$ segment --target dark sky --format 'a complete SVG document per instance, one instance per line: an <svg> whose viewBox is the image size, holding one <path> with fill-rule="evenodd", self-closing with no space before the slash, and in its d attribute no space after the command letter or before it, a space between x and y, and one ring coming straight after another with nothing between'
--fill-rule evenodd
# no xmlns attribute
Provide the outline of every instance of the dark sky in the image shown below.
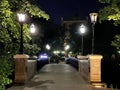
<svg viewBox="0 0 120 90"><path fill-rule="evenodd" d="M104 4L102 4L99 2L98 1L100 0L36 0L38 5L39 5L41 9L45 11L46 13L50 15L51 19L55 20L59 25L61 21L61 17L66 18L71 18L77 15L81 18L79 19L86 19L86 17L89 17L89 13L93 12L97 12L102 8L104 7ZM106 22L108 21L104 22L103 24L97 23L95 27L95 50L98 52L108 52L108 53L112 52L111 41L112 41L114 36L118 33L119 29L118 31L119 28L115 27L112 23L113 22ZM88 49L92 49L90 47L90 44L86 44L86 52ZM88 41L89 37L87 39L87 36L84 40L84 44L86 39L86 43L89 43L90 40L89 39ZM53 36L54 35L50 33L48 34L44 34L47 36L50 34ZM88 32L86 35L90 35ZM46 40L49 40L50 38L49 39L47 38Z"/></svg>
<svg viewBox="0 0 120 90"><path fill-rule="evenodd" d="M96 12L103 6L101 6L102 4L97 1L99 0L36 0L38 4L41 8L43 10L48 14L50 15L51 19L55 20L57 23L60 23L61 17L66 18L70 18L76 15L77 15L81 18L86 18L84 17L89 16L89 13L92 12Z"/></svg>

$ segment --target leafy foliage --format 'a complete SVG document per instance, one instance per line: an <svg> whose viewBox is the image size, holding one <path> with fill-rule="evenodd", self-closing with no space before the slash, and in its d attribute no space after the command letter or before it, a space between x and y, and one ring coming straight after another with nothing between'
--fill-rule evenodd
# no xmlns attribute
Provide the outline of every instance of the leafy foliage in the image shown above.
<svg viewBox="0 0 120 90"><path fill-rule="evenodd" d="M99 0L99 2L104 3L110 3L111 0Z"/></svg>
<svg viewBox="0 0 120 90"><path fill-rule="evenodd" d="M31 44L26 44L24 45L25 49L24 48L25 53L31 56L36 55L40 50L40 49L36 44L30 45Z"/></svg>
<svg viewBox="0 0 120 90"><path fill-rule="evenodd" d="M99 11L99 15L100 19L99 18L100 22L101 22L105 20L113 21L115 26L118 26L120 23L120 0L98 0L102 3L107 3L107 6L106 6L102 9ZM111 44L112 46L116 47L117 52L119 49L120 51L120 35L116 35L114 38L114 39Z"/></svg>
<svg viewBox="0 0 120 90"><path fill-rule="evenodd" d="M113 20L115 25L116 25L120 24L120 0L98 0L102 3L107 3L107 6L106 6L102 9L99 11L100 22L106 20Z"/></svg>
<svg viewBox="0 0 120 90"><path fill-rule="evenodd" d="M45 12L40 9L35 5L31 5L28 1L24 1L22 9L26 12L30 13L31 15L36 16L40 18L42 17L48 20L49 19L49 15L45 14Z"/></svg>
<svg viewBox="0 0 120 90"><path fill-rule="evenodd" d="M112 46L116 47L116 50L119 51L120 51L120 35L116 35L114 38L114 39L111 44Z"/></svg>
<svg viewBox="0 0 120 90"><path fill-rule="evenodd" d="M11 73L13 70L13 65L11 61L12 60L14 54L18 53L19 48L20 36L20 32L21 28L22 28L23 32L23 39L24 43L28 43L30 40L31 39L29 29L29 23L27 22L23 24L23 27L21 27L21 26L19 22L18 22L16 18L17 18L17 12L24 12L29 16L32 18L34 16L39 18L43 18L47 20L49 19L49 15L45 13L46 12L42 10L37 6L35 5L34 0L1 0L0 3L0 56L1 54L0 59L0 90L5 90L5 85L10 84L12 82L8 77ZM11 56L8 56L8 50L11 54ZM30 52L33 54L35 53Z"/></svg>
<svg viewBox="0 0 120 90"><path fill-rule="evenodd" d="M11 56L13 55L7 55L5 56L0 56L0 65L1 63L0 68L0 90L5 90L5 85L12 83L12 80L7 77L12 74L14 66L13 60Z"/></svg>
<svg viewBox="0 0 120 90"><path fill-rule="evenodd" d="M1 0L0 5L0 17L1 23L0 28L1 26L0 31L1 35L0 39L0 43L2 43L5 47L6 45L9 46L7 45L13 46L9 44L11 44L16 43L14 44L19 44L20 40L19 42L20 38L20 32L21 26L17 20L16 19L17 15L15 14L19 11L20 12L26 12L27 15L33 17L31 16L35 16L41 18L41 17L47 19L47 20L49 19L49 15L47 14L43 11L37 6L32 4L27 0L19 0L21 1L15 0ZM24 43L30 42L28 41L32 38L30 38L29 30L29 26L26 22L23 26L23 29ZM15 45L18 46L20 45ZM11 48L13 51L12 47ZM19 47L18 48L19 50Z"/></svg>

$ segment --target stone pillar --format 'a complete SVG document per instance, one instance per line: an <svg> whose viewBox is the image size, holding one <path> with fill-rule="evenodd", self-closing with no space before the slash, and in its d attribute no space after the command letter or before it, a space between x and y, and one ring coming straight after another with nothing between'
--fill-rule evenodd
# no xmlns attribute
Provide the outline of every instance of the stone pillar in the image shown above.
<svg viewBox="0 0 120 90"><path fill-rule="evenodd" d="M26 66L27 60L29 56L24 54L18 54L14 56L15 66L15 78L14 83L17 84L24 84L26 80L26 68L27 70Z"/></svg>
<svg viewBox="0 0 120 90"><path fill-rule="evenodd" d="M91 84L97 86L101 86L102 85L101 80L101 59L103 58L102 55L91 55L89 56L90 64L90 80Z"/></svg>

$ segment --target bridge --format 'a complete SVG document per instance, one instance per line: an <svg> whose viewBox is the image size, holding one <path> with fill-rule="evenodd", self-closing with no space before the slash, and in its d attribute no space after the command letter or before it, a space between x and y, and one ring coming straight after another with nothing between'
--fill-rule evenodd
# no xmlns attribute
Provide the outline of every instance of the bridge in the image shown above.
<svg viewBox="0 0 120 90"><path fill-rule="evenodd" d="M6 90L111 90L104 87L104 84L100 83L101 80L98 79L100 79L100 75L96 73L95 73L96 72L100 73L101 72L98 72L100 68L98 66L99 63L96 63L94 68L97 66L97 72L95 68L95 71L94 73L94 70L93 68L90 68L90 64L91 66L93 62L89 61L87 57L78 57L82 59L81 60L77 60L78 61L77 63L75 58L74 59L68 58L65 62L55 63L50 64L52 63L45 64L37 73L36 70L36 60L28 60L27 63L27 72L25 71L27 73L22 73L20 74L21 69L23 66L16 70L19 70L19 73L14 73L18 76L15 76L16 83L24 82L24 84L18 84L14 85ZM26 74L25 82L23 81L19 81L23 79L24 74ZM96 87L97 85L95 87L94 82L96 85L97 83L99 87ZM25 65L23 64L19 64L19 67L21 66L20 65ZM93 73L97 74L97 76L96 77ZM94 61L94 56L93 58L92 56L93 60L91 61ZM19 59L18 61L20 61ZM94 75L94 79L93 77Z"/></svg>

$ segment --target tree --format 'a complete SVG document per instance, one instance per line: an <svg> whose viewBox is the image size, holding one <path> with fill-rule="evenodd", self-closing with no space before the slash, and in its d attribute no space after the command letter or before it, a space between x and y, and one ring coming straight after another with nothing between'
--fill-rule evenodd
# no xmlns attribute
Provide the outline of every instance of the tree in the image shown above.
<svg viewBox="0 0 120 90"><path fill-rule="evenodd" d="M0 68L1 68L0 71L0 90L5 90L5 85L12 83L12 80L9 78L8 77L10 74L11 76L13 71L14 65L12 58L14 58L10 56L12 55L8 54L5 56L0 56L0 65L1 63Z"/></svg>
<svg viewBox="0 0 120 90"><path fill-rule="evenodd" d="M25 0L2 0L0 3L0 17L1 23L0 27L1 25L0 31L1 35L0 39L0 43L2 43L2 45L10 49L9 50L11 51L11 53L15 45L16 47L17 45L16 52L18 49L19 45L18 45L20 41L19 42L20 38L20 25L18 21L16 19L17 15L16 17L16 13L19 11L20 12L24 12L31 17L34 16L41 18L41 17L47 19L47 20L49 19L49 15L48 15L37 6L30 3L29 1ZM23 27L24 37L24 42L28 42L30 40L29 27L29 26L26 22Z"/></svg>
<svg viewBox="0 0 120 90"><path fill-rule="evenodd" d="M5 85L10 84L12 81L7 77L12 74L13 68L13 63L9 62L12 60L14 54L18 53L19 48L20 36L20 24L17 20L16 18L17 16L17 12L24 12L29 16L32 18L34 16L41 18L43 18L47 20L49 19L49 15L45 13L46 12L42 10L37 6L36 6L34 1L32 0L1 0L0 3L0 56L0 74L0 90L5 90ZM31 39L29 31L29 24L27 21L23 26L23 31L24 43L27 43ZM8 56L8 51L10 52L9 55L11 56Z"/></svg>
<svg viewBox="0 0 120 90"><path fill-rule="evenodd" d="M99 18L100 22L106 20L113 20L115 25L116 25L120 24L120 0L98 0L102 3L106 3L105 7L99 11L99 15L100 19Z"/></svg>
<svg viewBox="0 0 120 90"><path fill-rule="evenodd" d="M114 38L114 41L112 41L111 45L116 47L116 50L119 51L120 51L120 35L116 35Z"/></svg>
<svg viewBox="0 0 120 90"><path fill-rule="evenodd" d="M39 53L40 49L36 44L31 45L29 44L24 44L26 48L25 49L25 53L31 56L34 56Z"/></svg>
<svg viewBox="0 0 120 90"><path fill-rule="evenodd" d="M118 26L120 23L120 0L98 0L102 3L106 3L108 5L106 6L102 9L99 11L99 18L100 22L107 20L112 21L113 21L115 26ZM117 52L119 49L120 51L120 46L119 48L120 44L120 35L116 35L114 38L114 39L111 44L112 46L116 47Z"/></svg>

